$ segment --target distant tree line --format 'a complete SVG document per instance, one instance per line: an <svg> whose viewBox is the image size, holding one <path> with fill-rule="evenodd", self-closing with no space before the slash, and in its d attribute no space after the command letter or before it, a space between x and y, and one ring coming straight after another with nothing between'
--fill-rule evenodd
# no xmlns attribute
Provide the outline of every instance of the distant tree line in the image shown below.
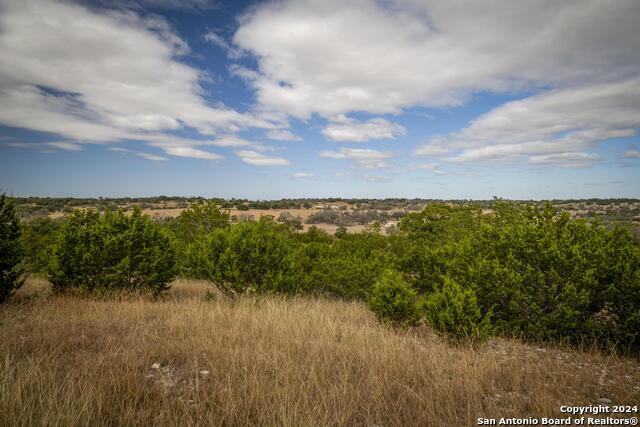
<svg viewBox="0 0 640 427"><path fill-rule="evenodd" d="M358 224L366 225L375 221L384 223L390 220L398 220L408 212L399 210L393 211L381 211L373 209L360 209L348 211L342 210L325 209L310 214L307 219L307 224L331 224L344 226Z"/></svg>

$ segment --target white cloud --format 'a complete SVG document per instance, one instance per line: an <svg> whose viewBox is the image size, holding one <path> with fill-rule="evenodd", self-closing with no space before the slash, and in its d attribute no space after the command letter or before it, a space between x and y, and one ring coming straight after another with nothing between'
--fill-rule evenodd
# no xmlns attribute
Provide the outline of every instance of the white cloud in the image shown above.
<svg viewBox="0 0 640 427"><path fill-rule="evenodd" d="M447 147L437 145L433 142L429 142L415 150L415 155L426 156L431 156L444 154L450 152L450 149L446 148ZM441 143L443 142L438 142Z"/></svg>
<svg viewBox="0 0 640 427"><path fill-rule="evenodd" d="M168 158L161 156L145 152L141 152L121 147L108 147L108 150L119 153L124 154L133 154L148 160L160 162L169 160Z"/></svg>
<svg viewBox="0 0 640 427"><path fill-rule="evenodd" d="M192 9L199 10L212 9L218 7L219 3L217 0L110 0L108 5L115 7L131 8L142 9L151 7L152 8L179 9L185 9L187 10Z"/></svg>
<svg viewBox="0 0 640 427"><path fill-rule="evenodd" d="M303 139L298 136L294 134L290 131L285 129L275 129L267 132L267 136L269 139L283 141L300 141Z"/></svg>
<svg viewBox="0 0 640 427"><path fill-rule="evenodd" d="M108 150L115 152L124 153L129 153L132 151L130 150L125 148L119 147L108 147Z"/></svg>
<svg viewBox="0 0 640 427"><path fill-rule="evenodd" d="M266 150L269 148L260 144L237 137L232 135L228 135L208 142L208 144L220 147L229 148L247 147L251 147L255 150L262 151Z"/></svg>
<svg viewBox="0 0 640 427"><path fill-rule="evenodd" d="M239 113L219 103L213 105L203 99L199 79L204 76L197 70L178 61L180 57L189 52L189 45L174 32L166 21L155 15L141 16L129 10L92 9L68 2L40 0L5 0L0 15L0 51L3 59L0 63L0 124L56 134L77 143L114 141L124 139L152 140L148 137L188 126L197 130L202 135L216 135L222 132L232 132L253 126L271 129L277 125L256 115ZM192 152L180 147L173 152L211 160L214 156L194 148ZM205 1L191 1L191 5L204 7Z"/></svg>
<svg viewBox="0 0 640 427"><path fill-rule="evenodd" d="M226 50L230 49L230 46L226 40L214 31L210 30L203 35L204 39L210 43L223 49Z"/></svg>
<svg viewBox="0 0 640 427"><path fill-rule="evenodd" d="M640 150L632 149L631 150L627 150L623 155L624 158L636 158L640 159Z"/></svg>
<svg viewBox="0 0 640 427"><path fill-rule="evenodd" d="M155 161L167 161L168 159L164 157L157 155L152 154L143 152L137 152L135 154L148 160Z"/></svg>
<svg viewBox="0 0 640 427"><path fill-rule="evenodd" d="M309 178L314 177L314 175L313 173L305 172L297 172L299 173L294 173L292 176L295 178Z"/></svg>
<svg viewBox="0 0 640 427"><path fill-rule="evenodd" d="M319 153L320 157L326 158L339 159L346 159L347 157L345 154L338 152L327 150L326 150Z"/></svg>
<svg viewBox="0 0 640 427"><path fill-rule="evenodd" d="M8 142L6 145L19 148L30 148L43 149L46 151L51 151L48 149L55 149L67 151L82 151L82 145L74 143L63 141L53 141L51 142Z"/></svg>
<svg viewBox="0 0 640 427"><path fill-rule="evenodd" d="M384 139L394 139L398 137L406 135L406 129L399 124L390 122L382 118L374 118L364 122L352 119L343 118L341 121L329 124L321 131L328 139L338 142L363 142L371 140Z"/></svg>
<svg viewBox="0 0 640 427"><path fill-rule="evenodd" d="M414 152L419 155L444 153L459 150L447 160L456 161L511 160L529 156L583 152L608 139L633 136L640 125L640 79L630 79L612 83L605 83L548 91L516 101L509 102L473 120L468 127L443 137L436 138ZM560 166L571 163L559 162Z"/></svg>
<svg viewBox="0 0 640 427"><path fill-rule="evenodd" d="M162 149L168 154L172 156L192 158L217 161L223 159L224 157L220 155L193 147L185 146L161 146Z"/></svg>
<svg viewBox="0 0 640 427"><path fill-rule="evenodd" d="M380 151L369 149L342 148L337 151L322 151L319 157L337 159L349 159L353 161L359 166L370 169L377 168L384 168L389 166L387 160L395 156L394 152Z"/></svg>
<svg viewBox="0 0 640 427"><path fill-rule="evenodd" d="M78 144L62 141L59 141L55 142L47 142L42 144L48 146L55 148L57 148L61 150L72 151L78 151L82 150L82 146Z"/></svg>
<svg viewBox="0 0 640 427"><path fill-rule="evenodd" d="M544 165L557 165L565 167L587 167L592 165L596 161L601 160L600 156L595 154L578 152L575 153L569 152L550 154L533 156L528 159L528 163Z"/></svg>
<svg viewBox="0 0 640 427"><path fill-rule="evenodd" d="M287 166L292 163L288 160L283 158L277 157L269 157L256 151L250 150L238 150L234 153L244 162L252 165L259 166Z"/></svg>
<svg viewBox="0 0 640 427"><path fill-rule="evenodd" d="M233 40L235 44L258 58L258 70L236 69L255 87L259 103L263 108L286 112L301 119L316 113L327 118L355 111L364 111L374 114L395 113L412 106L456 106L465 103L475 91L503 92L532 87L550 86L554 87L626 78L640 73L640 38L636 37L640 3L635 0L564 0L519 1L445 2L438 0L400 0L378 1L356 0L289 0L263 3L252 9L242 20Z"/></svg>

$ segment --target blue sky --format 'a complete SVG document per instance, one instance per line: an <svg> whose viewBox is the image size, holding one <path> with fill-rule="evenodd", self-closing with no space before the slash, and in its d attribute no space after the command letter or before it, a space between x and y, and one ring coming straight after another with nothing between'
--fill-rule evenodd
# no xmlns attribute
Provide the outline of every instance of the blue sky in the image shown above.
<svg viewBox="0 0 640 427"><path fill-rule="evenodd" d="M640 39L637 35L640 3L634 0L501 1L365 0L228 1L188 0L82 1L0 0L0 188L19 196L119 196L194 195L261 199L312 197L536 198L640 197Z"/></svg>

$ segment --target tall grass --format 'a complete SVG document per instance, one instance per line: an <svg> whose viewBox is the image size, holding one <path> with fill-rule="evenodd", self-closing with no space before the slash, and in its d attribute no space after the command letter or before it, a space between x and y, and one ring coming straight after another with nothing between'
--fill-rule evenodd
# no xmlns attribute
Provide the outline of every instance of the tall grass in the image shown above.
<svg viewBox="0 0 640 427"><path fill-rule="evenodd" d="M514 341L494 340L478 347L453 346L435 337L426 326L404 331L379 324L363 304L319 299L242 298L231 302L222 297L203 297L209 288L203 283L177 282L168 297L158 302L139 297L122 300L97 300L67 296L46 296L46 283L33 281L0 309L0 425L286 425L474 425L477 417L561 416L560 405L592 404L605 397L617 404L637 404L640 400L640 364L632 359L527 346Z"/></svg>

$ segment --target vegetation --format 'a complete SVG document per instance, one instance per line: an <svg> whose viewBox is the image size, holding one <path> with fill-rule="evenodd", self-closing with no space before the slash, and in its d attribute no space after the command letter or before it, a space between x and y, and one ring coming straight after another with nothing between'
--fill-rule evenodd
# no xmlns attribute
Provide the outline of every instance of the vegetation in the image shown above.
<svg viewBox="0 0 640 427"><path fill-rule="evenodd" d="M0 303L4 302L22 283L22 274L21 270L23 253L20 242L20 225L14 210L14 202L2 193L0 196Z"/></svg>
<svg viewBox="0 0 640 427"><path fill-rule="evenodd" d="M46 217L38 217L23 222L22 227L21 240L21 244L24 249L24 256L29 273L46 274L49 264L53 258L53 251L57 241L59 233L63 220Z"/></svg>
<svg viewBox="0 0 640 427"><path fill-rule="evenodd" d="M526 345L514 340L494 339L476 346L451 345L421 326L407 330L382 325L362 303L320 298L240 297L232 301L219 295L211 303L203 299L210 287L207 283L177 281L160 301L139 297L99 300L61 295L47 295L48 284L31 278L0 311L0 426L39 425L144 425L196 425L413 426L475 426L477 417L502 418L567 418L560 410L560 405L587 406L607 397L616 405L637 405L639 396L640 364L637 360L608 356L598 352L574 352L562 347ZM609 416L629 418L627 414L603 414Z"/></svg>
<svg viewBox="0 0 640 427"><path fill-rule="evenodd" d="M640 346L637 334L640 315L640 244L620 226L609 230L596 221L572 220L549 205L542 207L495 201L488 213L478 206L430 205L421 212L408 214L401 221L398 234L383 237L374 226L360 234L346 234L336 238L314 229L298 234L268 218L232 225L209 234L190 260L189 270L197 273L193 276L211 280L227 293L264 292L295 294L303 292L329 294L349 299L369 300L379 316L403 323L414 323L416 311L437 330L456 338L464 337L483 338L492 330L499 334L516 335L532 340L586 342L607 346L613 345L636 352ZM421 310L400 308L405 286L408 294L416 293L421 299ZM407 276L406 286L399 281L400 273Z"/></svg>
<svg viewBox="0 0 640 427"><path fill-rule="evenodd" d="M227 294L249 291L258 292L273 292L294 293L290 267L291 255L294 249L293 239L287 226L279 224L268 218L263 217L258 221L246 221L237 224L228 229L218 229L198 241L193 249L189 251L190 257L187 262L187 270L194 272L193 276L210 280L217 284L218 288Z"/></svg>
<svg viewBox="0 0 640 427"><path fill-rule="evenodd" d="M443 284L433 292L423 297L419 304L420 310L424 313L430 324L435 330L455 339L466 341L470 340L474 341L486 338L491 331L490 319L491 313L483 315L477 303L475 292L471 289L462 287L452 279L445 276Z"/></svg>
<svg viewBox="0 0 640 427"><path fill-rule="evenodd" d="M53 260L49 267L49 276L55 292L74 290L84 292L125 290L148 292L159 294L167 289L176 272L175 251L168 236L146 216L142 215L140 208L135 208L129 217L121 211L106 211L103 215L93 210L75 210L60 230L60 238L53 251Z"/></svg>
<svg viewBox="0 0 640 427"><path fill-rule="evenodd" d="M176 218L153 222L135 203L128 209L77 209L61 219L29 218L19 223L8 198L0 198L0 233L3 300L19 285L22 266L47 278L31 277L0 310L0 425L139 425L209 424L308 425L436 425L444 419L451 425L468 425L485 416L561 416L558 401L585 406L605 397L620 405L637 403L640 368L635 359L619 358L620 354L640 355L640 241L624 227L587 218L573 218L548 204L495 201L489 203L431 203L419 211L407 209L394 233L383 233L379 222L368 223L361 233L351 233L343 226L333 236L314 226L302 232L300 219L290 213L235 222L222 201L195 200ZM119 292L118 298L75 298L74 292ZM369 209L365 202L346 202L352 211ZM207 281L171 281L177 275ZM568 345L579 346L584 352L567 352ZM232 201L248 207L249 201Z"/></svg>
<svg viewBox="0 0 640 427"><path fill-rule="evenodd" d="M368 299L368 306L376 315L381 320L388 320L402 324L413 324L418 321L417 300L417 295L413 289L407 284L401 274L395 271L387 270L382 275L375 284Z"/></svg>
<svg viewBox="0 0 640 427"><path fill-rule="evenodd" d="M408 326L422 320L442 334L455 338L483 339L489 335L513 335L534 341L592 344L637 353L640 349L640 242L624 227L607 225L596 219L575 219L547 204L507 202L495 199L492 203L430 203L422 211L405 213L395 232L384 235L378 222L370 223L363 232L355 234L340 228L334 237L313 226L302 233L300 218L283 211L277 221L267 216L235 222L218 201L195 200L178 218L154 223L136 207L130 212L108 210L103 214L91 210L77 211L64 220L30 220L23 224L24 232L21 239L31 271L47 271L55 289L150 289L157 293L162 292L176 272L185 277L212 281L224 294L236 296L244 293L315 294L368 302L378 317ZM351 202L358 209L366 208L364 201ZM335 208L318 211L344 213ZM247 201L233 201L248 206Z"/></svg>

